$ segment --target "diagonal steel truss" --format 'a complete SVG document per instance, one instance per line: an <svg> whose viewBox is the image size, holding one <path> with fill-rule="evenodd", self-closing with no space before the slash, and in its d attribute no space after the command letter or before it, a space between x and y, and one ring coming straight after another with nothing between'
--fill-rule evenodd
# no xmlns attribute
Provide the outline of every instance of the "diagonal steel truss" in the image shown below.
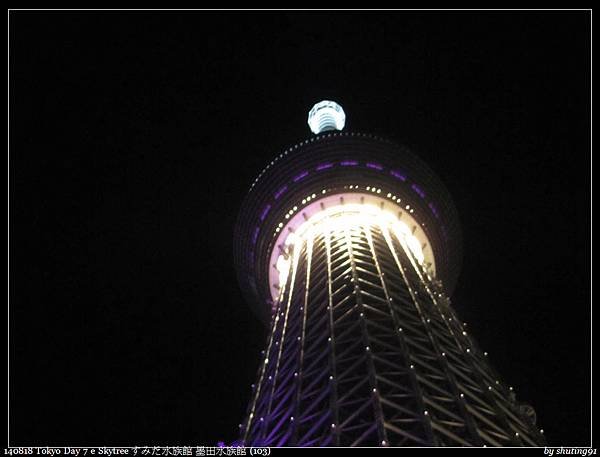
<svg viewBox="0 0 600 457"><path fill-rule="evenodd" d="M454 312L441 288L415 260L404 240L374 221L346 227L336 227L314 231L290 255L292 260L287 280L281 289L277 309L272 318L270 333L242 431L242 441L248 445L304 446L537 446L546 442L526 410L515 401L511 389L503 384Z"/></svg>

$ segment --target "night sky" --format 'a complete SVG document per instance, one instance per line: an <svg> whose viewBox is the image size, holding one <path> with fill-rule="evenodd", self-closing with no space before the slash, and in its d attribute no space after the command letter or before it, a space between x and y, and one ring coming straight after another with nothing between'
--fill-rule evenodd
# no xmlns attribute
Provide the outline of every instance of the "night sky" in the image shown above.
<svg viewBox="0 0 600 457"><path fill-rule="evenodd" d="M590 12L100 12L13 12L9 13L10 85L9 221L10 237L10 445L69 446L98 445L213 445L234 440L247 405L266 331L244 302L235 275L232 254L233 226L245 192L263 167L287 147L310 136L305 116L312 105L323 98L338 101L347 113L346 130L378 134L413 147L450 188L460 216L465 240L463 269L453 299L455 308L505 381L515 388L518 400L533 404L550 445L590 445Z"/></svg>

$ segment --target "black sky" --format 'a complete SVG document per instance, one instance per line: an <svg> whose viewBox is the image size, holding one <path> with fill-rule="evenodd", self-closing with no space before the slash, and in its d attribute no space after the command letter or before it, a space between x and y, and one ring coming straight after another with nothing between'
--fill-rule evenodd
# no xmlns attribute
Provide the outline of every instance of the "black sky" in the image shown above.
<svg viewBox="0 0 600 457"><path fill-rule="evenodd" d="M452 302L505 381L514 386L520 400L533 404L551 445L587 445L590 432L590 12L37 12L13 11L9 14L10 84L10 445L209 445L234 439L248 400L265 332L242 299L233 270L232 235L237 210L253 178L281 150L310 135L305 118L312 104L324 98L337 100L348 114L347 129L378 134L414 147L446 183L457 204L465 237L464 267Z"/></svg>

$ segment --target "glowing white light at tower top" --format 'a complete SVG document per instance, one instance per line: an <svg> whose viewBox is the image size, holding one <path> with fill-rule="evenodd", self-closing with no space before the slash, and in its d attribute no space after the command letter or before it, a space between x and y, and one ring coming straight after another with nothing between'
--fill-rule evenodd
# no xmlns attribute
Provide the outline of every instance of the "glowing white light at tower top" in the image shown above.
<svg viewBox="0 0 600 457"><path fill-rule="evenodd" d="M327 234L336 233L348 229L364 227L376 227L395 237L413 258L416 267L422 268L425 263L434 263L431 249L427 248L427 256L423 248L429 244L424 232L420 230L416 232L416 225L412 230L408 227L415 221L409 216L405 215L406 221L399 220L397 211L390 211L382 209L379 205L366 203L350 203L333 205L326 208L320 205L327 199L321 199L319 203L320 209L308 217L304 212L304 220L295 229L284 234L279 238L280 248L275 249L272 255L272 263L275 267L271 272L270 282L278 287L272 289L273 299L277 299L278 289L287 282L296 255L302 251L302 246L319 234ZM346 200L351 196L347 193ZM434 267L430 271L434 274Z"/></svg>
<svg viewBox="0 0 600 457"><path fill-rule="evenodd" d="M344 128L346 117L344 111L340 105L335 102L327 100L323 100L313 106L308 115L308 123L310 128L313 133L317 134L322 132L336 130L340 131Z"/></svg>
<svg viewBox="0 0 600 457"><path fill-rule="evenodd" d="M419 263L423 262L424 256L418 239L412 235L411 231L405 223L398 220L397 216L391 212L382 210L374 205L362 204L350 204L331 207L316 214L303 224L300 227L295 233L290 233L285 240L285 245L294 245L301 241L306 233L317 228L323 232L334 232L342 230L348 227L357 227L375 224L382 226L388 226L397 237L405 240L411 252Z"/></svg>

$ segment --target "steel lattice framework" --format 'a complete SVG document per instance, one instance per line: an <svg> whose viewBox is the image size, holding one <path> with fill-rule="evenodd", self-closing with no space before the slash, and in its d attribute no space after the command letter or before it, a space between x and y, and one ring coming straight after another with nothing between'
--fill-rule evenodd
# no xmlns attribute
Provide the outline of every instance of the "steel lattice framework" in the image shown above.
<svg viewBox="0 0 600 457"><path fill-rule="evenodd" d="M487 357L476 346L453 311L447 298L418 264L405 244L386 227L367 222L345 227L326 226L312 234L292 256L292 268L271 324L271 331L243 432L244 441L249 444L308 446L472 446L537 445L543 442L543 437L487 362Z"/></svg>
<svg viewBox="0 0 600 457"><path fill-rule="evenodd" d="M453 310L449 298L458 277L462 256L462 240L458 216L449 192L433 171L412 151L381 138L358 133L325 132L299 143L281 153L259 174L246 197L236 223L234 252L239 281L251 306L270 329L245 419L240 426L240 441L247 445L294 446L544 446L543 432L536 427L534 408L517 402L514 392L501 380ZM342 122L335 104L326 102L327 115L312 125L318 133L323 124L331 128Z"/></svg>

